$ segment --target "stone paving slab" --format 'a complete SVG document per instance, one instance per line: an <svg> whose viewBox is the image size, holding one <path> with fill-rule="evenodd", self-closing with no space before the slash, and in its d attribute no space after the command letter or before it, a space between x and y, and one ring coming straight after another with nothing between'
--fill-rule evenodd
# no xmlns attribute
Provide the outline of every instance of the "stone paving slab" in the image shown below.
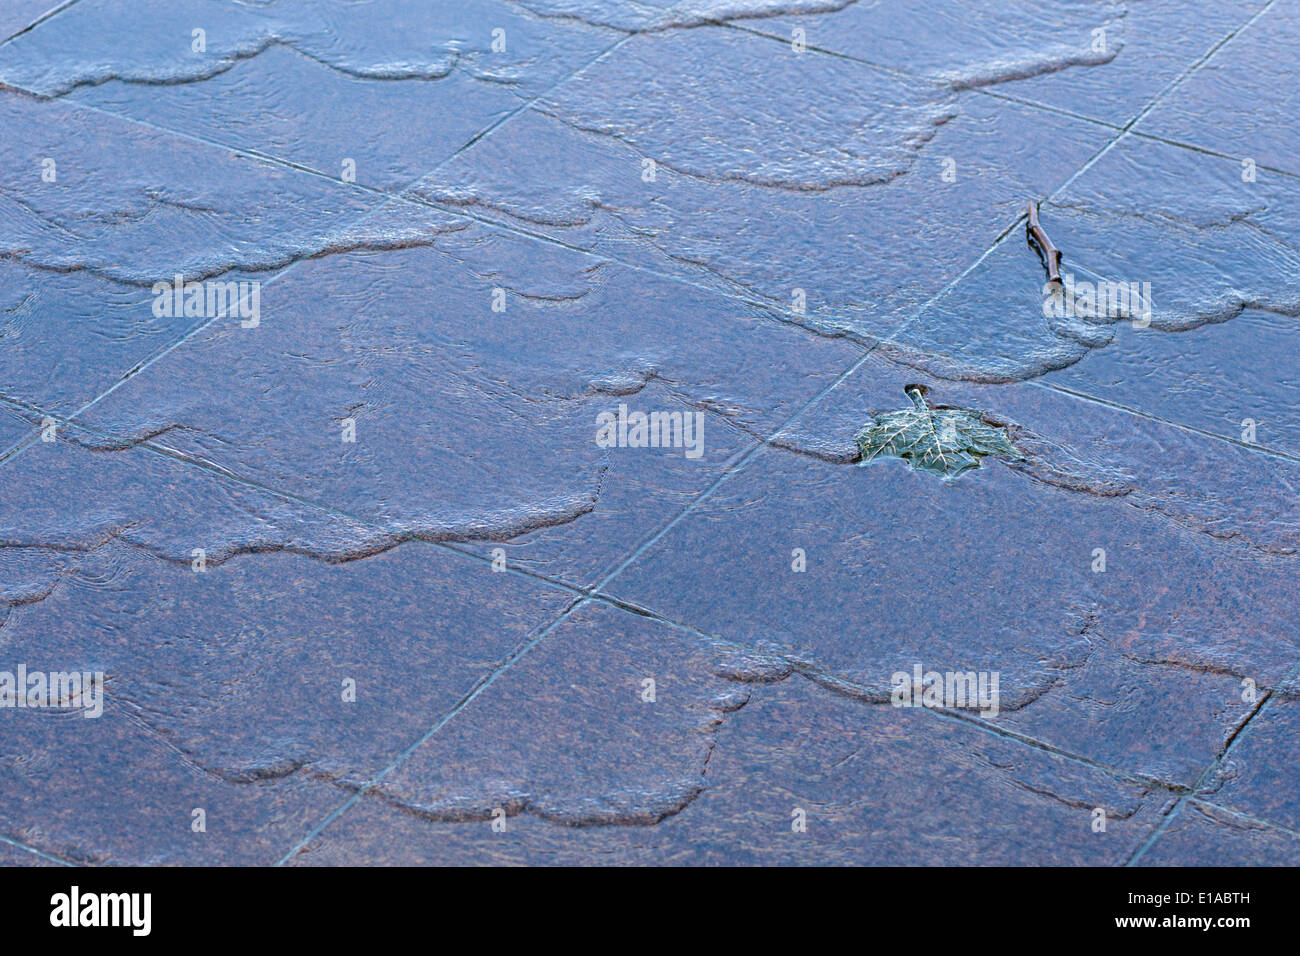
<svg viewBox="0 0 1300 956"><path fill-rule="evenodd" d="M1271 827L1252 822L1210 806L1195 803L1185 808L1170 824L1168 828L1142 857L1142 866L1295 866L1300 859L1300 838Z"/></svg>
<svg viewBox="0 0 1300 956"><path fill-rule="evenodd" d="M159 283L174 287L177 275L234 290L222 318L255 326L260 320L260 284L272 282L281 268L313 255L353 247L377 248L410 241L406 235L388 236L366 214L388 200L288 168L264 163L78 107L38 101L15 93L0 93L0 105L14 134L0 148L15 170L15 193L0 198L0 220L6 227L0 246L0 339L6 346L0 359L0 385L6 398L36 406L35 416L68 414L109 389L214 317L202 309L191 312L186 297L173 309L173 295L158 292ZM463 220L423 208L420 227L422 239L465 225ZM159 149L187 158L160 173L152 155ZM44 159L54 161L52 182L41 179Z"/></svg>
<svg viewBox="0 0 1300 956"><path fill-rule="evenodd" d="M1112 281L1150 283L1150 326L1092 320L1115 331L1114 343L1088 352L1078 363L1046 376L1045 380L1236 440L1296 455L1300 445L1295 429L1295 346L1280 333L1300 310L1300 285L1294 275L1300 260L1300 234L1289 211L1300 203L1300 181L1269 173L1256 182L1244 182L1236 162L1128 137L1059 196L1050 214L1059 242L1080 248L1079 265ZM1170 180L1184 185L1156 203L1149 198Z"/></svg>
<svg viewBox="0 0 1300 956"><path fill-rule="evenodd" d="M0 385L5 397L66 415L143 367L144 363L208 321L203 309L189 312L187 299L177 309L158 285L173 286L179 274L189 281L212 279L228 297L217 304L238 322L257 323L260 293L252 284L268 282L283 266L328 249L383 243L385 237L365 233L358 222L385 198L87 109L0 91L0 113L7 132L0 154L10 173L0 204L0 339L5 345L0 362ZM425 228L431 232L453 227L458 220L429 211ZM160 166L159 153L175 158Z"/></svg>
<svg viewBox="0 0 1300 956"><path fill-rule="evenodd" d="M1296 736L1300 723L1300 711L1292 685L1277 694L1236 740L1228 756L1199 792L1219 806L1280 825L1294 833L1300 833L1300 802L1291 786L1300 754L1300 739Z"/></svg>
<svg viewBox="0 0 1300 956"><path fill-rule="evenodd" d="M7 406L0 404L0 454L32 437L33 430L29 422L22 416L21 412Z"/></svg>
<svg viewBox="0 0 1300 956"><path fill-rule="evenodd" d="M0 632L6 669L99 671L105 675L104 717L92 719L35 710L6 711L5 764L12 776L0 814L5 834L59 858L87 862L275 863L290 844L389 764L572 600L567 593L430 545L412 542L357 562L328 562L301 554L267 553L256 527L285 505L221 477L143 450L98 454L60 443L29 450L8 464L3 560L7 585L27 556L25 590L12 596ZM113 522L109 509L134 495L148 495L158 511L153 527ZM105 813L146 779L150 797L126 821L106 823ZM181 839L193 805L208 806L214 841ZM228 516L219 530L207 517L233 511L249 520L227 547L196 554L232 527ZM50 501L45 490L55 487L68 497ZM219 502L206 517L197 500Z"/></svg>
<svg viewBox="0 0 1300 956"><path fill-rule="evenodd" d="M13 173L0 204L1 258L15 258L52 274L83 271L147 288L180 274L194 280L241 271L267 273L304 256L377 237L353 236L346 228L383 203L384 198L292 169L60 101L41 100L13 90L0 90L0 120L7 132L0 150ZM53 181L44 180L48 160L53 160Z"/></svg>
<svg viewBox="0 0 1300 956"><path fill-rule="evenodd" d="M52 579L77 567L85 554L119 542L185 569L185 586L192 586L188 571L201 556L207 569L255 554L307 555L318 564L309 565L317 575L361 558L371 559L410 539L399 534L232 479L212 470L141 447L129 450L93 451L61 440L53 443L37 442L5 463L7 493L0 516L0 554L7 562L6 576L27 578L10 603L25 604L44 595ZM478 587L497 588L514 577L492 573L489 561L459 558Z"/></svg>
<svg viewBox="0 0 1300 956"><path fill-rule="evenodd" d="M483 131L616 43L624 35L615 30L535 14L520 6L485 0L440 4L372 3L361 9L342 3L317 3L284 10L202 2L81 2L47 27L34 30L0 50L0 80L211 141L278 156L336 178L345 177L378 188L399 188L438 164ZM205 29L205 50L193 50L193 28ZM375 136L376 119L398 116L402 122L386 122L382 136ZM102 29L107 18L121 26L112 32Z"/></svg>
<svg viewBox="0 0 1300 956"><path fill-rule="evenodd" d="M0 12L0 44L39 20L43 15L61 5L60 0L10 0Z"/></svg>
<svg viewBox="0 0 1300 956"><path fill-rule="evenodd" d="M813 337L755 309L688 286L475 225L402 251L353 253L307 262L264 290L262 325L249 330L232 320L216 322L78 418L94 431L71 429L65 435L99 448L145 439L274 489L309 498L387 528L433 539L471 542L485 552L500 545L513 563L581 585L591 584L721 475L730 462L814 397L860 354L849 342ZM677 447L601 447L596 440L601 415L617 416L622 406L630 413L677 415L666 435ZM347 421L353 422L353 441L344 441ZM204 383L219 383L220 402Z"/></svg>
<svg viewBox="0 0 1300 956"><path fill-rule="evenodd" d="M1300 354L1291 332L1295 319L1285 315L1247 309L1230 322L1208 324L1176 334L1163 334L1124 323L1117 325L1113 342L1103 349L1093 350L1077 364L1044 377L1043 381L1233 440L1293 455L1300 455L1300 424L1291 412L1300 402L1300 382L1293 376Z"/></svg>
<svg viewBox="0 0 1300 956"><path fill-rule="evenodd" d="M330 784L302 777L236 786L208 773L142 728L125 710L115 712L110 705L102 717L55 716L49 711L23 710L6 714L7 733L0 743L0 824L6 836L72 865L274 864L284 844L301 837L338 796ZM45 861L35 858L18 862L34 866Z"/></svg>
<svg viewBox="0 0 1300 956"><path fill-rule="evenodd" d="M1295 20L1296 6L1291 0L1278 0L1229 42L1224 48L1134 127L1144 133L1180 140L1234 157L1239 165L1246 160L1300 175L1294 147L1300 130L1296 118L1300 100L1289 74L1288 55L1300 40L1300 25Z"/></svg>
<svg viewBox="0 0 1300 956"><path fill-rule="evenodd" d="M717 26L636 36L412 188L424 198L783 309L793 322L869 340L887 333L957 275L1022 212L1026 198L1048 194L1108 141L1115 131L972 93L958 94L827 55L798 54L763 37ZM674 73L654 67L659 62L696 63L698 71ZM700 128L705 134L682 138L683 128ZM748 83L746 76L764 76L761 87ZM754 154L770 157L752 170Z"/></svg>
<svg viewBox="0 0 1300 956"><path fill-rule="evenodd" d="M304 775L353 787L370 779L560 611L570 596L518 575L493 575L488 566L428 545L409 544L352 567L320 564L304 556L246 555L196 573L189 563L166 562L131 548L108 546L80 559L42 600L14 608L4 626L8 658L18 660L104 671L111 702L215 776L236 784ZM346 588L357 597L341 607L337 596ZM385 636L381 647L372 646L376 630Z"/></svg>
<svg viewBox="0 0 1300 956"><path fill-rule="evenodd" d="M1240 696L1244 678L1275 687L1297 662L1292 586L1296 531L1294 464L1030 385L988 386L945 384L931 390L934 403L981 409L1008 425L1029 460L1010 467L993 459L951 483L913 470L895 458L857 467L853 436L872 413L901 407L914 371L872 358L804 418L682 519L605 587L610 594L754 649L758 672L807 667L846 693L888 698L892 674L913 670L1000 672L1003 708L995 723L1105 764L1185 786L1195 781L1251 710ZM706 575L728 581L726 592L702 592L688 584Z"/></svg>
<svg viewBox="0 0 1300 956"><path fill-rule="evenodd" d="M42 12L10 4L0 21L0 464L0 652L30 667L89 661L109 674L104 717L21 708L0 740L0 863L634 863L1293 864L1300 821L1290 796L1296 645L1293 566L1300 549L1290 325L1300 299L1285 67L1292 3L1000 5L534 0L441 5L79 1L6 43ZM977 409L1023 453L945 482L891 459L859 466L854 436L872 415L910 407L912 385L935 406ZM1043 271L1016 221L1032 198L1074 278L1150 281L1155 302L1149 329L1123 319L1042 314ZM620 407L703 416L704 450L598 447L596 416ZM156 314L154 283L175 277L262 282L260 319ZM964 701L939 708L888 706L897 674L914 668L999 675L998 715Z"/></svg>
<svg viewBox="0 0 1300 956"><path fill-rule="evenodd" d="M1274 175L1249 184L1232 161L1128 135L1042 208L1040 218L1053 242L1064 251L1061 269L1075 295L1055 298L1045 295L1044 273L1021 228L1008 237L952 289L899 332L892 342L914 366L944 377L994 382L1036 377L1237 440L1247 416L1269 423L1260 442L1287 451L1294 398L1289 345L1274 348L1258 313L1284 320L1300 305L1300 286L1296 278L1298 232L1288 212L1300 201L1300 181ZM1261 332L1247 344L1233 340L1248 330ZM1135 304L1119 297L1137 283Z"/></svg>
<svg viewBox="0 0 1300 956"><path fill-rule="evenodd" d="M0 866L27 866L40 867L57 866L61 863L45 858L22 847L8 844L0 840Z"/></svg>
<svg viewBox="0 0 1300 956"><path fill-rule="evenodd" d="M844 5L843 9L822 14L754 20L745 25L789 41L796 26L803 29L806 44L949 84L969 86L1036 102L1115 125L1126 124L1191 65L1264 6L1264 0L1226 5L1190 0L1163 0L1159 3L1077 2L1037 6L1005 3L908 0L902 3ZM928 25L922 32L912 28L919 20Z"/></svg>
<svg viewBox="0 0 1300 956"><path fill-rule="evenodd" d="M571 825L649 825L679 811L697 796L725 715L748 699L747 689L715 673L712 647L685 643L667 626L615 608L589 604L575 611L411 755L372 791L373 796L429 820L491 820L497 810L507 818L522 813ZM547 727L545 739L538 739L537 727Z"/></svg>
<svg viewBox="0 0 1300 956"><path fill-rule="evenodd" d="M754 686L738 710L722 715L699 795L656 826L560 826L531 813L507 816L504 832L494 831L489 818L452 822L398 809L382 798L364 798L304 848L294 864L334 865L372 858L395 864L481 863L714 864L743 865L792 863L929 865L1023 863L1046 865L1122 863L1151 832L1170 799L1166 791L1146 791L1088 768L932 714L846 700L798 677L774 685ZM428 744L393 788L432 796L429 784L458 800L473 800L488 759L474 750L483 728L509 742L533 715L558 716L556 753L582 775L623 777L628 764L646 766L644 741L677 753L671 734L650 735L650 718L636 718L636 709L669 707L669 686L657 705L635 704L635 677L645 669L640 641L617 647L599 639L565 648L560 640L537 649L531 669L499 684L457 718L468 725L450 735L455 744ZM592 763L576 744L598 727L611 738ZM491 764L492 770L526 764L537 756L522 755ZM1092 831L1095 808L1108 813L1105 833ZM651 661L671 652L655 637ZM514 775L492 777L505 794ZM573 728L589 724L581 739L571 736ZM613 700L616 686L633 702Z"/></svg>
<svg viewBox="0 0 1300 956"><path fill-rule="evenodd" d="M43 95L60 95L74 89L111 83L169 85L194 84L229 71L232 65L280 46L294 50L346 76L393 84L416 78L431 82L455 73L497 84L522 96L534 95L581 66L620 32L570 18L554 17L499 0L463 0L453 5L404 4L398 0L379 0L362 10L345 0L235 6L216 0L81 0L49 23L11 42L0 57L0 78Z"/></svg>
<svg viewBox="0 0 1300 956"><path fill-rule="evenodd" d="M206 319L154 315L155 294L149 288L110 280L83 270L68 272L51 281L52 272L14 260L0 258L0 343L0 391L16 410L37 423L49 414L65 417L110 389L181 338L205 323ZM248 273L224 273L221 282L263 281ZM243 321L235 313L232 322Z"/></svg>

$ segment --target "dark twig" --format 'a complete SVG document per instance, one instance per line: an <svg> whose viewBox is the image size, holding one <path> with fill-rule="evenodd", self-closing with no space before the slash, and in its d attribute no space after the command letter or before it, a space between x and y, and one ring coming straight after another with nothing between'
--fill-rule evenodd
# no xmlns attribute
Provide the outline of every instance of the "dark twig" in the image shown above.
<svg viewBox="0 0 1300 956"><path fill-rule="evenodd" d="M1049 281L1057 284L1061 283L1059 264L1062 258L1062 254L1052 242L1043 229L1039 221L1037 205L1031 202L1028 206L1027 239L1036 250L1048 275Z"/></svg>

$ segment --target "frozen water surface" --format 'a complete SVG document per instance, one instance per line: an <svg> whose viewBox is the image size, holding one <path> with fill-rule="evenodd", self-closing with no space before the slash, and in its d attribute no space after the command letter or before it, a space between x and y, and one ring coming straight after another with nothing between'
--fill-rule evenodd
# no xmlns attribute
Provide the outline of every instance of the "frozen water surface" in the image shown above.
<svg viewBox="0 0 1300 956"><path fill-rule="evenodd" d="M0 863L63 863L1296 863L1296 561L1300 561L1299 174L1289 58L1300 23L1296 2L884 3L819 0L148 2L9 3L0 18L0 582L0 669L103 672L103 716L88 720L74 707L0 708ZM914 396L1017 449L945 480L893 457L862 462L855 436ZM1072 308L1054 311L1023 225L1028 201L1063 254ZM971 675L992 697L911 700L914 671ZM1132 310L1078 308L1105 283L1150 290ZM211 288L233 290L245 310L214 308ZM656 442L636 438L638 414L654 414Z"/></svg>

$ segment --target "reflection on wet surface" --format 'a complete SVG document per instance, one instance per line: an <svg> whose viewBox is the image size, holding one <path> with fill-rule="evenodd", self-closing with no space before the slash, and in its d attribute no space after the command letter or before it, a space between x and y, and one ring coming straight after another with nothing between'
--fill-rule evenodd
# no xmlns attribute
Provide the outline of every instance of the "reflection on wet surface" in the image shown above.
<svg viewBox="0 0 1300 956"><path fill-rule="evenodd" d="M40 9L0 17L0 148L10 169L0 193L0 667L104 673L103 718L38 706L0 707L0 860L19 863L888 862L925 835L935 863L1295 863L1298 809L1282 768L1294 763L1300 463L1295 324L1300 308L1296 127L1284 88L1295 5L934 3L793 0L152 3L80 0L39 22ZM912 672L997 677L996 717L950 695L902 708L892 691ZM1058 247L1068 297L1052 301L1023 219L1031 200ZM863 425L889 421L923 395L920 424L953 433L859 446ZM957 481L933 449L968 455ZM1113 288L1143 292L1117 309ZM195 837L195 805L213 824Z"/></svg>

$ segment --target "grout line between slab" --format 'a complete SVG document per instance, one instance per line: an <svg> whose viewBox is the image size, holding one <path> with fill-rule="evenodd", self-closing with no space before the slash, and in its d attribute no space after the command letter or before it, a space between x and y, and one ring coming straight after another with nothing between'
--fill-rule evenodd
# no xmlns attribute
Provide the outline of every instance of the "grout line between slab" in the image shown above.
<svg viewBox="0 0 1300 956"><path fill-rule="evenodd" d="M789 315L772 303L701 285L690 280L566 243L553 237L485 216L478 215L409 194L410 186L441 168L471 144L462 147L419 176L400 192L394 193L359 183L343 184L341 180L307 166L255 150L241 148L170 129L69 100L73 108L89 110L127 122L276 164L341 185L348 185L388 200L359 218L358 222L383 210L392 202L403 202L437 210L454 218L471 221L526 238L551 244L599 261L616 262L631 269L737 301L772 314ZM1225 43L1267 11L1275 0L1271 0L1248 21L1228 34L1197 61L1167 85L1122 128L1098 122L1098 124L1119 132L1047 197L1048 202L1065 189L1127 135L1137 135L1128 130L1152 109L1160 99L1203 66ZM880 344L890 342L935 303L948 294L998 248L1025 217L1020 215L1005 228L976 260L922 305L918 312L895 328L889 336L866 345L856 335L844 334L837 336L866 349L867 355ZM209 320L185 335L170 346L148 358L143 364L130 370L116 383L72 414L80 414L99 402L129 378L141 372L156 361L200 332L215 320ZM588 62L509 114L506 119L519 115L549 93L608 55L637 33L628 33ZM1237 442L1231 437L1202 432L1207 435L1256 451L1289 457L1261 446ZM26 440L0 453L0 465L26 450L32 442ZM771 40L781 39L748 28L718 23L724 26ZM889 70L871 62L828 51L821 51L830 55L852 60L874 68ZM797 322L779 321L821 335L828 334ZM311 257L304 257L285 266L276 273L276 277ZM501 126L506 120L501 120L476 136L472 142ZM1057 388L1063 394L1092 398L1085 393ZM25 94L48 100L59 99L23 90ZM1133 412L1128 406L1111 403L1117 410ZM1170 144L1205 152L1197 147L1171 142Z"/></svg>
<svg viewBox="0 0 1300 956"><path fill-rule="evenodd" d="M654 620L676 633L689 635L692 640L726 647L744 653L772 654L744 644L714 635L599 590L618 572L608 572L600 581L586 588L524 569L508 568L509 573L567 592L573 601L544 630L519 648L438 721L418 742L426 741L555 628L564 619L588 603L598 603ZM1108 765L1058 747L1027 734L999 726L959 711L936 709L935 718L957 722L999 738L1085 766L1119 780L1173 794L1193 795L1193 789ZM216 466L179 457L174 451L144 441L136 446L153 454L175 460L272 495L383 530L388 530L377 522L245 479ZM845 680L830 672L786 661L792 673L836 693L854 689L851 699L868 700L880 691ZM412 535L395 535L398 539L432 545L483 565L491 560L457 543L436 541ZM370 789L414 752L409 749L364 789ZM350 795L346 805L353 805L363 792ZM331 814L331 822L347 808L341 807ZM329 823L324 823L314 832L317 836Z"/></svg>
<svg viewBox="0 0 1300 956"><path fill-rule="evenodd" d="M1180 796L1149 837L1135 851L1125 865L1132 867L1140 865L1142 859L1168 830L1174 820L1223 764L1252 723L1269 708L1275 697L1273 690L1268 690L1261 696L1245 719L1231 734L1222 750L1206 767L1189 790ZM1292 668L1278 685L1283 686L1300 674L1300 665Z"/></svg>
<svg viewBox="0 0 1300 956"><path fill-rule="evenodd" d="M1023 217L1016 219L973 264L936 296L931 299L916 315L904 322L889 336L882 340L872 342L854 362L832 382L823 389L772 434L768 439L755 445L746 453L729 469L692 501L667 524L648 540L638 547L632 556L622 562L589 589L585 591L578 589L582 596L578 598L561 612L552 622L518 648L515 653L504 661L467 694L457 705L438 722L434 724L426 734L406 751L384 771L365 787L352 796L347 804L337 810L319 826L284 858L281 863L286 862L318 833L322 830L349 806L357 800L385 776L401 764L406 757L431 737L458 713L466 707L494 682L498 676L507 670L549 634L567 617L590 601L595 600L613 604L626 610L633 611L633 607L623 602L619 602L606 594L600 593L606 584L615 577L631 563L647 547L660 538L673 525L683 517L700 501L707 497L731 475L741 470L760 451L775 438L784 432L789 426L809 409L816 405L844 380L853 374L868 358L880 344L890 341L928 308L930 304L947 294L950 290L976 266L986 258L1015 228ZM1247 27L1273 5L1272 0L1262 8L1244 25L1231 32L1217 44L1197 62L1153 98L1142 111L1123 127L1117 128L1099 121L1088 120L1102 126L1117 129L1118 135L1099 151L1050 195L1054 196L1066 188L1093 165L1108 151L1126 135L1130 134L1129 128L1144 117L1155 106L1159 99L1182 82L1186 78L1196 73L1213 55L1219 49L1241 30ZM193 329L171 346L152 357L142 366L129 372L111 388L80 409L73 413L74 417L84 411L104 397L129 378L141 372L159 358L171 351L176 346L187 340L210 323L205 323L201 326ZM469 142L462 146L432 170L423 174L426 176L431 172L439 168L459 154L490 134L510 119L527 109L541 96L546 94L539 94L539 96L528 103L523 104L504 118L481 131ZM1261 701L1261 706L1257 708L1237 730L1225 749L1219 760L1226 756L1240 734L1256 715L1262 712L1269 699L1267 693ZM1056 387L1058 391L1073 397L1100 402L1130 413L1142 415L1143 413L1115 403L1110 403L1072 390ZM69 0L69 2L50 12L27 28L9 39L13 38L26 32L63 10L79 1L77 0ZM0 456L0 464L29 447L36 440L34 436L21 444L15 449L11 449ZM1224 155L1186 144L1157 137L1148 136L1148 138L1157 139L1170 145L1196 150L1218 156ZM1011 97L986 91L979 91L993 96L1018 102L1022 102L1031 107L1070 114L1066 111L1057 111L1043 105L1017 100ZM466 216L458 210L452 212L439 204L418 200L414 200L424 205L465 218L474 219L478 217ZM1022 742L1039 747L1072 759L1082 759L1054 749L1040 743L1031 743L1032 738L1025 738ZM595 62L611 52L635 34L629 33L620 39L591 62ZM1166 821L1172 817L1184 803L1193 798L1192 792L1180 799L1173 810L1167 815ZM262 157L290 165L299 170L325 176L316 171L272 157ZM413 201L407 197L399 194L395 196L382 190L374 190L382 195L387 196L390 201L395 199L405 201ZM676 277L663 275L652 270L641 267L642 271L661 276L672 281L682 281ZM550 241L548 237L532 235L526 231L522 231L522 235L535 240ZM272 278L271 282L298 263L294 262L289 264L279 271ZM505 228L503 224L483 218L484 223L495 228ZM436 543L462 554L466 553L459 548L438 542L429 542L425 543ZM556 87L587 67L583 66L556 84ZM1217 761L1205 770L1197 785L1204 779L1205 775L1218 765ZM752 303L770 311L778 311L772 309L771 305L766 303ZM15 843L15 845L41 856L40 851ZM256 156L262 155L252 151L239 149L235 151ZM172 456L191 464L198 464L190 459L180 456ZM1136 854L1134 862L1145 852L1145 846ZM1252 446L1242 443L1232 442L1256 450L1260 446ZM596 255L587 250L578 249L575 250L590 255ZM309 502L305 499L299 499L316 507L323 507L313 502ZM284 494L268 488L263 489L282 496ZM1104 766L1088 762L1099 769L1106 770ZM1293 459L1296 457L1282 453L1281 457ZM965 718L946 715L950 718L965 721ZM1153 844L1158 835L1154 835L1147 845ZM1294 175L1281 170L1272 170L1287 175ZM127 117L117 117L132 122L137 122ZM1143 416L1152 418L1157 421L1165 421L1152 416ZM1215 436L1211 433L1202 433L1214 437L1224 438L1222 436ZM743 301L750 302L742 297L732 296ZM233 149L233 147L226 147L222 144L212 143L215 145ZM365 215L368 216L378 210L371 210ZM229 478L239 479L232 474L227 474ZM1112 769L1110 773L1125 773L1122 771L1116 771ZM1020 735L1005 735L1018 739ZM1134 133L1132 135L1144 136L1148 134ZM726 294L717 292L717 290L706 290L718 294ZM14 842L4 838L0 838L9 843ZM57 862L64 862L53 858L49 858ZM608 259L606 255L597 258ZM1166 424L1178 425L1176 423L1166 422ZM75 104L80 108L86 108L79 104ZM1206 801L1198 801L1213 806ZM386 203L377 208L383 209ZM333 179L333 177L324 176L324 178ZM674 622L664 621L670 625ZM870 63L866 65L879 66ZM861 345L863 343L855 342L855 344ZM678 628L682 625L672 625ZM1196 429L1188 429L1194 431L1200 431ZM1089 119L1086 117L1079 117L1083 119ZM710 637L709 640L717 640ZM857 61L864 63L868 61ZM1045 385L1042 387L1053 387ZM830 53L831 51L821 51ZM108 114L116 116L118 114ZM415 540L424 540L416 538ZM644 613L639 611L635 613ZM847 59L855 59L851 57Z"/></svg>
<svg viewBox="0 0 1300 956"><path fill-rule="evenodd" d="M1189 801L1189 805L1201 806L1238 819L1250 824L1263 827L1283 834L1295 839L1300 839L1300 830L1243 812L1235 810L1205 798L1193 795Z"/></svg>
<svg viewBox="0 0 1300 956"><path fill-rule="evenodd" d="M969 92L1014 103L1040 111L1053 113L1115 130L1128 130L1132 135L1161 142L1165 144L1230 160L1237 160L1241 158L1185 141L1130 129L1168 92L1201 67L1222 45L1255 22L1276 0L1269 0L1250 19L1232 31L1157 93L1142 109L1125 123L1118 124L1072 110L1008 93L995 88L965 84L956 85L937 77L882 63L814 44L806 44L806 50L856 63L878 71L956 93ZM734 21L712 20L714 26L746 33L784 45L790 44L788 38ZM1261 166L1257 164L1257 168L1300 180L1300 173L1272 166Z"/></svg>
<svg viewBox="0 0 1300 956"><path fill-rule="evenodd" d="M623 36L591 60L577 68L479 133L467 143L407 184L401 193L394 194L360 184L352 184L385 200L359 216L352 224L356 225L381 212L395 201L412 201L404 197L405 189L441 168L463 150L535 104L544 96L616 49L630 37ZM82 104L73 103L73 108L86 109L164 133L191 139L206 145L282 165L300 172L317 176L342 185L342 181L305 166L270 155L218 143ZM110 386L74 411L73 416L80 415L100 402L127 381L142 373L159 360L186 343L217 321L217 316L196 325L168 344L137 363ZM0 453L0 466L23 452L34 442L33 438L17 443ZM304 256L281 267L263 284L268 285L302 263L309 261L314 257ZM25 94L47 101L59 99L23 90ZM456 218L465 219L469 218L455 213ZM70 0L69 5L80 0Z"/></svg>
<svg viewBox="0 0 1300 956"><path fill-rule="evenodd" d="M6 38L0 42L0 47L29 32L53 17L79 2L81 0L67 0L52 9L48 10L31 23Z"/></svg>
<svg viewBox="0 0 1300 956"><path fill-rule="evenodd" d="M68 867L77 865L22 842L0 834L0 843L31 854L39 858L57 865Z"/></svg>

